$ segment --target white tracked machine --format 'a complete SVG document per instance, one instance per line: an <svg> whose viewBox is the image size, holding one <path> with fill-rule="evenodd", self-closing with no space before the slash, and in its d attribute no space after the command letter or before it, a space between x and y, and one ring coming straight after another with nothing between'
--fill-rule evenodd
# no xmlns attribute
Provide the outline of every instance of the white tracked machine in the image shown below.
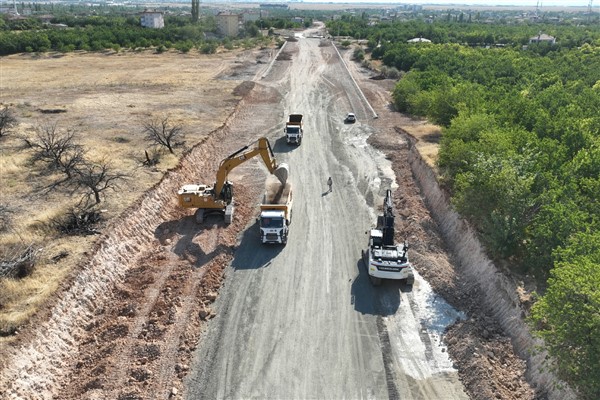
<svg viewBox="0 0 600 400"><path fill-rule="evenodd" d="M378 216L377 227L369 231L369 241L367 250L362 250L362 258L368 272L371 283L375 286L380 286L382 279L405 280L406 284L411 285L414 283L414 274L412 266L408 258L408 242L400 244L394 242L394 221L393 204L391 190L387 190L385 199L383 205L383 215Z"/></svg>

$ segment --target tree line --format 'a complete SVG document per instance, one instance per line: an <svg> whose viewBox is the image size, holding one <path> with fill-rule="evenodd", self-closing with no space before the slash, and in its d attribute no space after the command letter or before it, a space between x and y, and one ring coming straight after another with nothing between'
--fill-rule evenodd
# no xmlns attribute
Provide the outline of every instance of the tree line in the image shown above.
<svg viewBox="0 0 600 400"><path fill-rule="evenodd" d="M165 28L159 29L150 29L142 27L138 16L130 13L112 13L105 15L75 15L68 13L59 13L53 17L50 24L45 24L34 16L26 19L10 20L4 16L0 18L0 55L51 51L70 52L78 50L87 51L101 51L109 49L117 51L124 49L147 49L152 48L161 50L174 49L184 52L196 49L202 53L214 53L219 46L234 47L235 40L242 40L242 45L246 47L246 41L250 41L252 46L262 45L272 41L272 36L264 36L260 29L270 29L268 33L273 34L273 29L287 29L300 28L303 24L293 21L287 16L264 18L254 21L247 21L237 38L218 37L216 20L213 15L205 15L195 21L196 15L189 16L165 15ZM303 25L311 24L313 20L307 19Z"/></svg>
<svg viewBox="0 0 600 400"><path fill-rule="evenodd" d="M513 268L515 272L534 274L545 289L531 310L530 320L554 357L559 375L574 386L585 400L600 398L600 291L600 98L600 27L567 25L533 25L519 26L447 23L425 24L419 21L368 26L363 19L331 21L328 29L368 40L367 53L387 66L399 69L402 75L393 92L394 104L399 111L425 117L442 127L438 165L443 186L451 193L453 206L476 228L492 259ZM540 30L557 38L557 44L528 43ZM432 43L406 43L412 37L427 37Z"/></svg>

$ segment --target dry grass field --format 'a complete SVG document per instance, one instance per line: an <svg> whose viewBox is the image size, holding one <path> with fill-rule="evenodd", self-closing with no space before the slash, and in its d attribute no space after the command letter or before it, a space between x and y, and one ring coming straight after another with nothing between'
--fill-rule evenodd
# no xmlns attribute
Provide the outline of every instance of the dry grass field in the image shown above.
<svg viewBox="0 0 600 400"><path fill-rule="evenodd" d="M22 55L3 57L0 61L0 106L8 106L15 114L19 124L0 141L0 205L6 210L0 230L0 261L12 261L30 246L35 250L35 267L29 276L18 280L4 279L0 281L0 339L14 331L36 311L84 258L98 235L80 236L64 236L51 227L51 221L65 214L79 203L84 192L73 192L62 189L48 191L47 187L62 177L41 163L32 161L33 150L24 146L24 137L31 141L39 131L54 125L60 134L69 131L75 132L75 142L84 148L86 161L108 164L112 172L127 175L127 179L120 181L117 190L104 192L98 208L102 216L100 230L109 229L110 221L136 202L142 193L157 183L166 171L176 166L182 153L225 122L242 96L235 89L246 77L236 75L235 69L258 63L259 54L269 57L270 51L243 51L239 50L212 55L141 52ZM143 166L145 149L151 153L156 150L144 139L143 124L149 120L164 117L183 128L184 139L173 155L162 149L159 163L153 167Z"/></svg>

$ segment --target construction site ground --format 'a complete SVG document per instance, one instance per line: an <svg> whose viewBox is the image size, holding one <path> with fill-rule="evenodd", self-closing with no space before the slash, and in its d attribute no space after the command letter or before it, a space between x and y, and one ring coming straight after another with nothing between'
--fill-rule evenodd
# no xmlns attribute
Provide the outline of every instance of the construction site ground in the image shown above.
<svg viewBox="0 0 600 400"><path fill-rule="evenodd" d="M526 362L515 354L509 336L482 306L485 293L462 276L430 213L408 162L411 138L425 161L433 165L440 129L392 110L390 93L395 81L370 79L376 74L351 61L351 49L341 51L349 75L332 43L307 33L282 48L240 51L225 56L124 54L98 55L81 54L32 60L23 55L2 59L3 69L19 78L1 87L12 92L1 101L18 105L32 130L40 109L65 109L64 116L90 134L81 139L92 149L98 141L120 155L119 137L144 147L135 118L166 112L188 127L187 152L181 161L168 158L156 169L144 170L107 204L106 219L99 236L76 240L64 262L72 265L58 292L34 318L1 347L0 391L3 399L55 398L59 399L260 398L357 398L532 399L545 397L525 380ZM261 136L269 137L277 157L289 163L296 198L290 241L286 247L261 248L255 220L268 173L258 161L247 162L229 174L236 188L234 222L228 226L215 216L198 226L191 211L178 208L175 193L182 184L196 182L212 183L221 159ZM397 239L410 241L412 261L419 276L413 288L391 282L378 289L370 287L359 257L367 238L362 233L372 225L387 186L394 189ZM300 147L288 146L282 133L286 115L295 112L305 113L305 139ZM400 351L403 339L416 335L426 361ZM48 260L73 243L68 237L46 246ZM121 155L120 168L139 168L138 151ZM441 308L429 312L427 305L443 303L452 321L424 321L439 316ZM409 326L403 313L415 313L421 308L424 317ZM22 207L26 211L45 207L43 196ZM359 121L352 126L342 123L347 112L356 112ZM328 174L334 177L333 194L325 194ZM3 193L3 201L24 202L22 197ZM361 158L371 159L376 171L361 166ZM311 272L298 259L320 266ZM358 323L356 331L345 331L350 321ZM267 349L260 335L274 340ZM364 349L346 357L348 348ZM41 71L56 71L56 76L42 75Z"/></svg>

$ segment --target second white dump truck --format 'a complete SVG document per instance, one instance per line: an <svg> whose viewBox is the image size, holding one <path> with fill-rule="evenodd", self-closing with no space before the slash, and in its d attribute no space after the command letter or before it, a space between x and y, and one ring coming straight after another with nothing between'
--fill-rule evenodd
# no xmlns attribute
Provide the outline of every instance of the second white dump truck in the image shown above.
<svg viewBox="0 0 600 400"><path fill-rule="evenodd" d="M267 188L263 202L260 206L260 215L259 219L260 231L260 235L262 243L267 243L286 244L288 239L289 227L292 215L292 206L293 196L291 183L282 184L278 182L267 183Z"/></svg>
<svg viewBox="0 0 600 400"><path fill-rule="evenodd" d="M290 114L284 130L284 132L286 135L286 139L288 144L293 144L300 145L302 141L303 135L303 114Z"/></svg>

